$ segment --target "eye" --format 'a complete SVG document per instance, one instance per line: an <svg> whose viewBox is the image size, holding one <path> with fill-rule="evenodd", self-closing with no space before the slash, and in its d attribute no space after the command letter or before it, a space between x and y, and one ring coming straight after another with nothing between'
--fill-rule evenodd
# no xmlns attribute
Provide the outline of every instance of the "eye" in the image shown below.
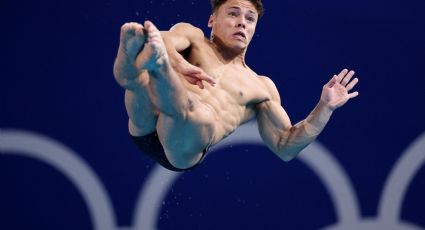
<svg viewBox="0 0 425 230"><path fill-rule="evenodd" d="M247 20L251 22L255 22L256 18L255 20L255 17L249 16L248 15Z"/></svg>
<svg viewBox="0 0 425 230"><path fill-rule="evenodd" d="M231 11L227 14L233 17L237 16L237 13L232 11Z"/></svg>

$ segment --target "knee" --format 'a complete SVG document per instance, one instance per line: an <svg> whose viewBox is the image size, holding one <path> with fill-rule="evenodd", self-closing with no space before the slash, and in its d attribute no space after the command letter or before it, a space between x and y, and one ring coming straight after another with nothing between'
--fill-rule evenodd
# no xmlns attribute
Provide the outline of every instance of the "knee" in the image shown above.
<svg viewBox="0 0 425 230"><path fill-rule="evenodd" d="M168 156L169 161L171 165L177 168L182 170L190 168L197 164L200 160L201 156L200 154L196 154L190 153L192 154L177 154L172 156Z"/></svg>

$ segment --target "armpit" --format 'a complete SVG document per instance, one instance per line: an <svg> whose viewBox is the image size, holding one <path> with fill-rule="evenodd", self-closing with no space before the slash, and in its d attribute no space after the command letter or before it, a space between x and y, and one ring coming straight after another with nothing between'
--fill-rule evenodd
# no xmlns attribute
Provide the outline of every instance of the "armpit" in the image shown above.
<svg viewBox="0 0 425 230"><path fill-rule="evenodd" d="M254 106L255 104L254 108L257 110L268 110L266 109L270 108L271 104L271 100L268 98L266 99L265 99L261 101L254 103L253 101Z"/></svg>

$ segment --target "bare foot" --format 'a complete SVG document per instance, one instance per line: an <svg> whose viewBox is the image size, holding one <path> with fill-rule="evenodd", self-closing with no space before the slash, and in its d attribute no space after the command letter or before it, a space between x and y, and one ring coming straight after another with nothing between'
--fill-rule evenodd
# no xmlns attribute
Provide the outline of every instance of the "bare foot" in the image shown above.
<svg viewBox="0 0 425 230"><path fill-rule="evenodd" d="M152 22L146 21L144 25L145 29L146 37L146 41L144 45L143 49L140 53L136 58L135 64L137 69L142 70L146 70L151 71L158 70L168 64L168 56L165 45L159 31Z"/></svg>
<svg viewBox="0 0 425 230"><path fill-rule="evenodd" d="M148 82L147 75L141 75L135 65L135 61L138 54L143 48L144 44L146 40L146 34L142 25L137 23L126 23L121 27L120 38L120 43L116 60L114 66L114 74L115 78L119 85L127 89L132 89Z"/></svg>
<svg viewBox="0 0 425 230"><path fill-rule="evenodd" d="M133 63L136 59L137 55L142 49L146 40L146 35L143 27L140 23L131 23L125 23L121 28L120 41L120 45L118 53L118 56L123 55L127 58L129 62Z"/></svg>

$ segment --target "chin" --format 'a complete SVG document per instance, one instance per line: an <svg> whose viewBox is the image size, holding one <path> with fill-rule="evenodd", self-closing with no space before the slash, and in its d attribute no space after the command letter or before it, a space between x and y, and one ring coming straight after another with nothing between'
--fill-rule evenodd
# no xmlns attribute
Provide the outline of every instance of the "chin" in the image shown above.
<svg viewBox="0 0 425 230"><path fill-rule="evenodd" d="M236 43L238 44L232 44L234 45L230 46L232 49L239 50L244 50L249 46L246 44Z"/></svg>

